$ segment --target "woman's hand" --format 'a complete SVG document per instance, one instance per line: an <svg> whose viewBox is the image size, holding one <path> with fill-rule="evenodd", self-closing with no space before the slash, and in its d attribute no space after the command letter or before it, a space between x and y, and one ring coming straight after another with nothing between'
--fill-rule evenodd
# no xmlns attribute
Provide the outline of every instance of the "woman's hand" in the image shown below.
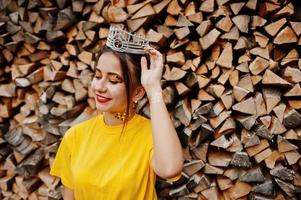
<svg viewBox="0 0 301 200"><path fill-rule="evenodd" d="M141 83L145 90L148 95L152 93L152 92L156 92L161 90L161 80L163 69L163 57L161 53L155 49L149 46L145 48L146 53L149 55L150 59L150 64L149 69L148 69L146 57L142 57L141 60L141 69L142 67L141 76Z"/></svg>

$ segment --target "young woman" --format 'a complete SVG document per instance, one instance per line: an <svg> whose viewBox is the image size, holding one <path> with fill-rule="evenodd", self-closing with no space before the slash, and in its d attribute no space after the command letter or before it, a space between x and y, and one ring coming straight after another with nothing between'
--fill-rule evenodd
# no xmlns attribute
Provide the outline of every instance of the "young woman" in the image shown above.
<svg viewBox="0 0 301 200"><path fill-rule="evenodd" d="M149 46L144 49L150 60L150 67L145 56L118 52L106 47L99 58L95 68L95 74L91 86L95 96L96 106L100 114L69 129L64 135L51 168L50 174L60 177L64 186L63 195L64 200L76 199L77 200L156 200L155 183L156 174L164 179L177 180L180 176L183 166L183 154L180 142L163 100L160 81L163 70L163 57L161 53ZM146 94L149 100L150 106L150 120L134 112L135 104Z"/></svg>

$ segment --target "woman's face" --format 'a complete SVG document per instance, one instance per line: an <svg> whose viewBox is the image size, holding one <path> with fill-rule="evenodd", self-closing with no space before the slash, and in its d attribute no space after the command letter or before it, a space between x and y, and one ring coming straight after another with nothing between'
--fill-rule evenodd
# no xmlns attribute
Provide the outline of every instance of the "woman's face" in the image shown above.
<svg viewBox="0 0 301 200"><path fill-rule="evenodd" d="M91 87L95 97L96 107L100 112L108 112L112 113L119 112L124 112L126 109L126 89L125 84L122 73L121 65L119 59L113 53L109 52L104 52L100 57L97 64L95 71L94 77L91 84Z"/></svg>

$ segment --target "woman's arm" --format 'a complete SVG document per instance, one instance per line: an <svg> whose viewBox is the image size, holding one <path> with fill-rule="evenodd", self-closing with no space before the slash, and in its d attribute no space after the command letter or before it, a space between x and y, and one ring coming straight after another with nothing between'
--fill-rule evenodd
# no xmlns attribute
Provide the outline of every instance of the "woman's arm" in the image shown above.
<svg viewBox="0 0 301 200"><path fill-rule="evenodd" d="M142 71L141 80L142 84L146 91L150 104L150 112L151 118L153 139L154 149L154 153L152 161L152 166L157 175L163 178L169 179L179 175L183 168L183 163L184 161L182 147L171 119L165 104L163 100L162 91L160 81L162 76L163 68L163 57L161 53L153 48L149 47L150 48L146 48L146 52L150 55L150 66L148 70L147 65L146 58L142 58L141 63Z"/></svg>
<svg viewBox="0 0 301 200"><path fill-rule="evenodd" d="M153 158L152 163L153 168L156 173L163 178L169 179L179 175L183 168L183 153L181 145L175 129L163 100L161 85L158 89L154 90L148 95L150 100L150 111L152 127L153 132L154 154Z"/></svg>
<svg viewBox="0 0 301 200"><path fill-rule="evenodd" d="M64 200L75 200L73 190L72 190L65 186L63 186L63 190L62 195Z"/></svg>

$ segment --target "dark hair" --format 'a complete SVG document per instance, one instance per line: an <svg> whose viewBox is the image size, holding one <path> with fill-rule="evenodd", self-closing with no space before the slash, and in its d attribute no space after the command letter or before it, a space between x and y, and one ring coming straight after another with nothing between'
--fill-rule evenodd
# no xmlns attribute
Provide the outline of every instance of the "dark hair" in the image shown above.
<svg viewBox="0 0 301 200"><path fill-rule="evenodd" d="M99 59L102 54L109 52L116 56L119 60L121 65L122 73L124 79L126 90L126 100L127 98L126 114L121 133L123 133L124 129L126 126L129 119L129 115L130 107L131 96L132 96L134 91L134 87L137 86L141 85L141 79L140 81L141 75L141 71L140 62L142 55L138 54L134 54L118 52L111 49L107 47L104 47L98 56L96 57L95 68L95 70Z"/></svg>

